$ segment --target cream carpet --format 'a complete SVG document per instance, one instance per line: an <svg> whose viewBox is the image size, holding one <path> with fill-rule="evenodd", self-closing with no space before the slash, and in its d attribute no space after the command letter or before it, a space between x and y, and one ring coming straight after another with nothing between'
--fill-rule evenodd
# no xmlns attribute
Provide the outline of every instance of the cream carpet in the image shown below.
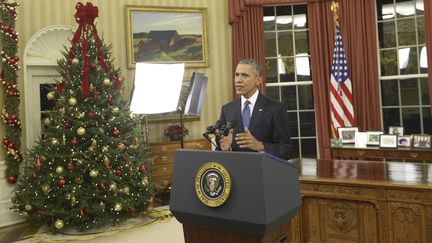
<svg viewBox="0 0 432 243"><path fill-rule="evenodd" d="M184 243L183 232L182 225L173 217L172 217L157 221L147 218L137 218L129 220L117 227L108 227L97 232L85 232L87 233L71 232L71 231L53 235L48 233L46 229L42 227L34 236L18 243L53 242L78 242L101 243L180 243ZM159 211L165 210L167 208L155 208Z"/></svg>

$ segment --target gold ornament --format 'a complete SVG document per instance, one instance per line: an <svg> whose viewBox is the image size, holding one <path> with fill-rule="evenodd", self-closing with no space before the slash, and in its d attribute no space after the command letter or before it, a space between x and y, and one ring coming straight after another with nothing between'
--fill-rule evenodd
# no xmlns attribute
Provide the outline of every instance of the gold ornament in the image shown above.
<svg viewBox="0 0 432 243"><path fill-rule="evenodd" d="M86 129L82 127L79 127L77 130L77 134L80 136L82 136L86 133Z"/></svg>
<svg viewBox="0 0 432 243"><path fill-rule="evenodd" d="M109 147L107 146L103 146L102 148L102 152L106 153L107 151L108 153Z"/></svg>
<svg viewBox="0 0 432 243"><path fill-rule="evenodd" d="M25 210L27 211L31 211L33 209L32 205L28 204L25 205Z"/></svg>
<svg viewBox="0 0 432 243"><path fill-rule="evenodd" d="M105 86L108 86L112 84L110 79L108 78L104 78L103 83Z"/></svg>
<svg viewBox="0 0 432 243"><path fill-rule="evenodd" d="M56 138L52 138L51 140L51 144L55 146L58 145L59 145L59 140Z"/></svg>
<svg viewBox="0 0 432 243"><path fill-rule="evenodd" d="M130 188L126 186L127 187L124 187L122 191L124 192L122 193L129 194L130 190Z"/></svg>
<svg viewBox="0 0 432 243"><path fill-rule="evenodd" d="M76 178L75 176L75 181L77 184L81 184L83 181L83 177L79 176L77 176Z"/></svg>
<svg viewBox="0 0 432 243"><path fill-rule="evenodd" d="M99 135L100 134L104 134L105 132L103 128L98 128Z"/></svg>
<svg viewBox="0 0 432 243"><path fill-rule="evenodd" d="M51 91L53 92L49 92L47 95L47 99L49 100L53 100L55 97L55 92Z"/></svg>
<svg viewBox="0 0 432 243"><path fill-rule="evenodd" d="M141 182L144 187L148 186L149 182L148 177L144 177Z"/></svg>
<svg viewBox="0 0 432 243"><path fill-rule="evenodd" d="M56 220L54 225L56 229L62 229L64 227L64 223L63 220L59 219L57 220Z"/></svg>
<svg viewBox="0 0 432 243"><path fill-rule="evenodd" d="M110 184L109 187L110 190L115 190L117 187L116 183L114 182Z"/></svg>
<svg viewBox="0 0 432 243"><path fill-rule="evenodd" d="M105 209L105 204L101 201L99 205L100 208L103 212Z"/></svg>
<svg viewBox="0 0 432 243"><path fill-rule="evenodd" d="M132 113L131 112L128 116L129 120L133 120L135 117L136 116Z"/></svg>
<svg viewBox="0 0 432 243"><path fill-rule="evenodd" d="M94 177L98 176L98 171L93 169L93 171L92 169L89 173L90 177Z"/></svg>
<svg viewBox="0 0 432 243"><path fill-rule="evenodd" d="M122 210L122 204L120 203L116 203L114 206L114 210L117 211L117 212Z"/></svg>
<svg viewBox="0 0 432 243"><path fill-rule="evenodd" d="M89 146L87 150L89 151L87 152L94 152L95 150L95 148L91 146L90 147Z"/></svg>
<svg viewBox="0 0 432 243"><path fill-rule="evenodd" d="M50 192L50 188L47 184L43 184L41 187L43 192L44 192L45 196L46 195Z"/></svg>
<svg viewBox="0 0 432 243"><path fill-rule="evenodd" d="M108 167L110 163L110 160L106 157L104 157L104 161L103 159L105 167Z"/></svg>
<svg viewBox="0 0 432 243"><path fill-rule="evenodd" d="M56 171L56 173L60 174L64 172L64 170L63 166L57 166Z"/></svg>
<svg viewBox="0 0 432 243"><path fill-rule="evenodd" d="M112 107L112 113L115 114L119 113L119 108L118 107L114 107L113 109Z"/></svg>
<svg viewBox="0 0 432 243"><path fill-rule="evenodd" d="M73 196L72 195L71 202L71 206L75 206L77 202L76 198Z"/></svg>
<svg viewBox="0 0 432 243"><path fill-rule="evenodd" d="M77 102L76 98L72 97L71 98L70 97L68 101L69 105L74 106L78 103Z"/></svg>
<svg viewBox="0 0 432 243"><path fill-rule="evenodd" d="M49 118L45 118L43 122L45 124L43 125L49 126L51 123L51 119Z"/></svg>
<svg viewBox="0 0 432 243"><path fill-rule="evenodd" d="M95 147L97 146L97 142L96 139L92 139L92 145L90 146Z"/></svg>
<svg viewBox="0 0 432 243"><path fill-rule="evenodd" d="M57 111L59 111L61 115L64 115L66 112L64 108L61 108Z"/></svg>

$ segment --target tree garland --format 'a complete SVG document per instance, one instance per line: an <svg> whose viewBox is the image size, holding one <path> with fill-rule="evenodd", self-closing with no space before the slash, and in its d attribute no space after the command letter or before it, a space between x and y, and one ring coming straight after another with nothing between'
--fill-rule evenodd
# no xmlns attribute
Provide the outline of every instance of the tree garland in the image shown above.
<svg viewBox="0 0 432 243"><path fill-rule="evenodd" d="M6 167L5 174L8 183L15 184L19 175L19 169L20 165L23 160L23 157L20 151L21 147L21 141L22 127L21 122L18 116L19 114L20 93L17 87L17 70L19 70L19 58L17 55L18 34L15 29L17 14L16 8L19 4L13 1L5 2L0 3L0 22L1 44L3 49L0 53L2 64L2 70L0 74L0 80L3 87L5 96L4 103L1 113L3 122L7 125L5 135L3 142L6 154Z"/></svg>

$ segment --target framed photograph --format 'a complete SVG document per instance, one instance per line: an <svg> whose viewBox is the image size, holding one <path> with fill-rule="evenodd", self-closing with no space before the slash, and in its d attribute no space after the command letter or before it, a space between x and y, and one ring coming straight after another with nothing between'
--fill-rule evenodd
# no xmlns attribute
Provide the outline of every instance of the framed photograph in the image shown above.
<svg viewBox="0 0 432 243"><path fill-rule="evenodd" d="M403 136L404 134L404 127L398 126L391 126L390 125L388 134L393 134L399 136Z"/></svg>
<svg viewBox="0 0 432 243"><path fill-rule="evenodd" d="M415 134L417 135L413 135L412 140L412 147L416 148L420 148L429 149L431 148L431 135L423 134Z"/></svg>
<svg viewBox="0 0 432 243"><path fill-rule="evenodd" d="M207 19L207 10L203 8L158 7L151 7L127 5L125 9L128 63L128 68L133 68L136 62L171 63L178 62L184 62L187 67L208 67Z"/></svg>
<svg viewBox="0 0 432 243"><path fill-rule="evenodd" d="M338 135L341 140L342 138L342 143L354 143L355 141L355 133L358 132L358 127L340 127L338 128L337 129Z"/></svg>
<svg viewBox="0 0 432 243"><path fill-rule="evenodd" d="M380 142L380 135L385 133L382 131L367 131L367 145L378 146L379 146Z"/></svg>
<svg viewBox="0 0 432 243"><path fill-rule="evenodd" d="M331 138L330 141L331 147L341 147L343 146L342 141L342 139L336 138Z"/></svg>
<svg viewBox="0 0 432 243"><path fill-rule="evenodd" d="M411 136L407 135L403 136L398 136L398 147L411 147Z"/></svg>
<svg viewBox="0 0 432 243"><path fill-rule="evenodd" d="M397 135L391 134L381 134L380 137L380 142L379 144L380 148L397 148Z"/></svg>
<svg viewBox="0 0 432 243"><path fill-rule="evenodd" d="M365 132L356 132L355 135L355 142L354 144L356 148L366 148L367 146L367 133Z"/></svg>

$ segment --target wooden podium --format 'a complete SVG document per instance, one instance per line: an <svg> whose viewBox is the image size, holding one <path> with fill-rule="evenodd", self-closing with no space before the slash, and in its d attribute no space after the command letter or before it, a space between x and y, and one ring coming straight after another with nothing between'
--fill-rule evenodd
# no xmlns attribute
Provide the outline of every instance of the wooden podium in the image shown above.
<svg viewBox="0 0 432 243"><path fill-rule="evenodd" d="M284 161L264 153L210 151L188 150L178 150L175 155L173 173L173 180L170 205L171 212L183 226L184 235L186 243L196 243L200 242L213 243L219 242L228 243L289 242L290 219L296 215L298 209L301 205L300 188L297 167L292 163ZM198 196L195 187L195 182L201 167L210 162L215 162L223 166L229 174L231 179L231 190L225 203L217 207L210 207L203 203Z"/></svg>

